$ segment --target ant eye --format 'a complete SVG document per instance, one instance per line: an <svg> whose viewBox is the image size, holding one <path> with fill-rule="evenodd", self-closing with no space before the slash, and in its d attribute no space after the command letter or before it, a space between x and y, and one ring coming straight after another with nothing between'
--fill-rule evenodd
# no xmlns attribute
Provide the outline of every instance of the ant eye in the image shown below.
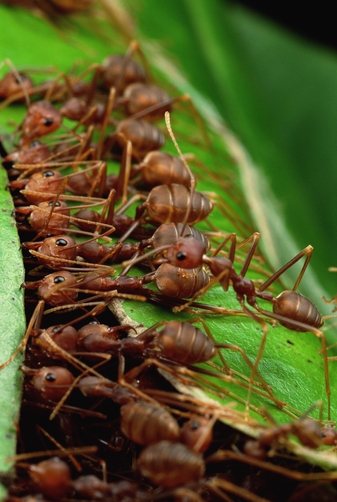
<svg viewBox="0 0 337 502"><path fill-rule="evenodd" d="M48 117L44 120L43 124L46 126L51 126L53 124L54 120L52 117Z"/></svg>
<svg viewBox="0 0 337 502"><path fill-rule="evenodd" d="M59 207L61 205L60 202L57 201L55 204L55 207ZM49 201L49 206L53 206L53 201L51 201L50 203Z"/></svg>
<svg viewBox="0 0 337 502"><path fill-rule="evenodd" d="M56 240L56 245L59 246L65 246L67 245L67 241L64 239L60 239Z"/></svg>
<svg viewBox="0 0 337 502"><path fill-rule="evenodd" d="M199 429L200 425L201 424L197 421L195 421L190 424L190 428L191 430L195 430Z"/></svg>
<svg viewBox="0 0 337 502"><path fill-rule="evenodd" d="M30 142L29 146L31 147L35 147L40 145L41 143L38 141L34 141Z"/></svg>
<svg viewBox="0 0 337 502"><path fill-rule="evenodd" d="M15 78L15 83L20 84L20 83L25 81L26 79L27 78L23 75L20 75L20 74L16 77Z"/></svg>
<svg viewBox="0 0 337 502"><path fill-rule="evenodd" d="M45 376L45 380L49 382L54 382L56 379L56 375L53 373L47 373Z"/></svg>
<svg viewBox="0 0 337 502"><path fill-rule="evenodd" d="M176 256L176 259L180 261L181 261L185 260L187 256L185 252L178 252Z"/></svg>
<svg viewBox="0 0 337 502"><path fill-rule="evenodd" d="M52 171L47 171L43 173L43 177L49 177L54 176L54 172Z"/></svg>
<svg viewBox="0 0 337 502"><path fill-rule="evenodd" d="M59 276L55 277L53 282L56 284L60 283L65 281L65 278L62 276Z"/></svg>

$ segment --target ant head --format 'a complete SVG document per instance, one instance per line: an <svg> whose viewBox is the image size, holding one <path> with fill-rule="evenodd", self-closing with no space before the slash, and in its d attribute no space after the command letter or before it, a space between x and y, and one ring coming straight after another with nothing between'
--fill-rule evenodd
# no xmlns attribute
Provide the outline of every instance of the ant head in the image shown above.
<svg viewBox="0 0 337 502"><path fill-rule="evenodd" d="M48 101L40 101L30 105L28 112L22 124L22 135L20 143L23 145L38 137L48 134L58 129L61 125L62 121L62 117L58 110L56 110Z"/></svg>
<svg viewBox="0 0 337 502"><path fill-rule="evenodd" d="M32 377L31 383L38 391L43 399L48 400L57 401L62 398L65 393L74 380L74 378L71 372L65 368L58 366L43 367L35 370L22 365L21 369L25 375Z"/></svg>
<svg viewBox="0 0 337 502"><path fill-rule="evenodd" d="M55 457L40 462L29 467L29 473L31 478L39 492L48 497L52 498L53 500L61 498L67 495L71 489L71 474L68 465L63 461L57 457Z"/></svg>
<svg viewBox="0 0 337 502"><path fill-rule="evenodd" d="M168 249L167 254L167 259L170 264L181 268L185 268L190 269L199 267L202 263L202 258L206 251L206 248L204 243L192 237L182 237L177 240L175 245Z"/></svg>

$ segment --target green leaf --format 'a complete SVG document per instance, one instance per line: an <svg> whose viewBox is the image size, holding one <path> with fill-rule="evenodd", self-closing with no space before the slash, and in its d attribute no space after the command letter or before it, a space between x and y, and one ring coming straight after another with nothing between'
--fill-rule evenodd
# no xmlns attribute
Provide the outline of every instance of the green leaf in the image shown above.
<svg viewBox="0 0 337 502"><path fill-rule="evenodd" d="M160 47L140 33L138 39L153 68L154 73L164 87L170 86L173 95L188 91L201 111L211 146L207 145L196 119L184 104L177 104L177 110L172 115L172 126L183 153L193 152L204 164L191 162L192 169L197 173L198 189L217 193L220 198L210 219L212 225L224 233L235 232L242 238L248 237L256 229L253 218L259 210L261 216L266 213L275 215L273 224L288 245L290 238L282 220L275 210L273 198L264 187L264 179L241 144L225 125L212 105L194 89L194 80L188 82ZM24 11L19 11L0 6L0 15L6 29L0 33L0 43L9 50L6 55L17 65L57 65L59 71L70 71L75 61L84 66L93 61L101 61L108 53L125 51L125 45L120 38L115 42L116 33L107 22L95 19L75 18L72 24L72 29L61 34L50 25ZM317 401L326 402L322 355L318 353L321 347L320 341L311 333L296 333L280 326L274 327L269 325L266 343L259 366L259 373L270 386L276 398L287 403L283 410L278 409L270 400L259 396L254 390L250 403L259 411L263 405L268 410L278 423L291 420L289 412L298 417ZM262 334L261 325L253 320L239 315L233 316L202 314L217 343L228 343L240 346L253 364L259 351ZM179 317L166 308L158 308L148 303L142 304L124 301L125 310L135 321L142 322L148 327L163 319L168 320ZM272 273L268 263L273 257L272 239L269 235L268 224L262 230L261 242L265 244L264 257L260 252L248 275L256 280L264 279ZM232 291L226 293L218 286L214 286L203 299L204 303L239 310L239 305ZM216 383L223 388L223 393L230 392L224 402L240 401L235 405L238 410L244 410L248 392L246 387L223 381L228 379L225 374L225 379L217 379ZM252 370L237 352L226 350L223 355L231 368L249 379ZM23 107L10 107L0 111L1 127L8 132L13 129L7 125L9 120L19 123L25 111ZM232 115L239 121L247 119L237 105L232 83L227 83L233 94L227 102L232 104ZM235 68L235 58L230 55L231 42L229 37L226 64ZM206 80L214 71L199 71L203 66L199 64L198 75ZM336 416L337 396L332 392L332 416ZM336 373L330 370L330 384L332 389L336 388ZM185 17L180 17L180 22L189 20L191 13L186 2ZM180 26L180 34L187 45L188 32ZM244 249L238 255L237 271L245 255ZM130 31L128 25L118 28L126 34ZM292 251L285 245L287 258L292 258ZM166 150L174 151L173 144L168 140ZM262 420L260 413L251 413L256 419ZM187 319L191 316L181 314L178 319ZM263 187L263 205L259 204ZM315 289L321 289L317 282L313 282ZM215 11L210 6L209 11L214 17ZM199 227L210 230L206 223ZM237 381L244 382L244 377L237 377ZM160 7L166 10L168 4L164 3ZM18 343L14 341L9 353ZM15 284L15 277L8 282ZM247 190L247 179L251 184ZM275 284L275 291L281 287ZM245 196L245 188L250 197ZM207 8L204 12L206 22ZM215 359L220 366L221 360ZM208 22L208 34L211 34Z"/></svg>
<svg viewBox="0 0 337 502"><path fill-rule="evenodd" d="M336 165L337 155L334 132L337 126L336 87L337 64L335 55L328 50L306 42L232 2L223 0L189 0L165 2L158 11L157 3L152 0L144 2L129 0L129 5L138 20L139 31L169 50L187 79L202 93L210 98L226 121L248 149L259 171L258 178L263 173L279 201L271 214L264 202L264 191L251 190L248 196L254 204L253 210L256 229L269 236L275 250L270 250L269 243L267 252L275 268L279 266L287 259L287 252L295 254L296 250L310 243L316 248L311 266L330 295L336 292L335 276L327 271L335 262L334 230L337 224L335 207ZM285 241L283 233L275 222L275 215L280 215L289 235ZM314 285L309 281L306 293L311 297L316 294ZM316 296L323 296L321 289Z"/></svg>
<svg viewBox="0 0 337 502"><path fill-rule="evenodd" d="M0 364L9 358L21 340L25 331L25 319L23 303L23 291L20 287L24 279L24 272L18 236L15 221L12 214L14 208L11 196L6 188L7 182L7 175L3 167L0 171L0 227L1 231L0 248L0 275L1 279L0 298L0 335L1 357ZM14 455L16 447L16 437L21 396L22 374L18 371L19 357L15 363L3 369L0 374L0 475L11 469L12 463L6 461L7 457ZM0 484L0 500L4 493Z"/></svg>

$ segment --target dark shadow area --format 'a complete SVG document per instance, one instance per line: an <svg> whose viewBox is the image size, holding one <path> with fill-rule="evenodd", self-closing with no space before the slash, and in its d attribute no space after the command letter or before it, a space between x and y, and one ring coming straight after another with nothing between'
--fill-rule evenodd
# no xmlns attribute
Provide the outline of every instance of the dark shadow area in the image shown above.
<svg viewBox="0 0 337 502"><path fill-rule="evenodd" d="M337 50L337 44L336 23L333 11L333 3L327 1L305 2L304 1L289 3L279 1L261 0L229 0L234 4L240 4L267 18L312 41L321 45L332 48L333 50Z"/></svg>

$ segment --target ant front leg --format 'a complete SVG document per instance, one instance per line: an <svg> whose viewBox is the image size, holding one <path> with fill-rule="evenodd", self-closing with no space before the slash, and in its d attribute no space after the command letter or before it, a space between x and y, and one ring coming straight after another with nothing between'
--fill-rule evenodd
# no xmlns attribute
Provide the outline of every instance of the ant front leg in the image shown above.
<svg viewBox="0 0 337 502"><path fill-rule="evenodd" d="M292 290L286 290L276 297L265 298L273 304L273 312L260 308L254 300L251 304L256 310L268 317L279 321L281 325L291 330L301 332L312 332L315 336L321 340L322 348L326 391L328 403L328 420L330 417L331 393L329 379L328 363L326 341L323 333L320 329L324 322L315 305L307 298L296 291L311 258L313 248L309 245L301 251L292 259L268 279L258 290L256 296L264 298L264 290L287 270L303 257L307 257L302 267Z"/></svg>
<svg viewBox="0 0 337 502"><path fill-rule="evenodd" d="M257 371L257 368L259 360L253 364L248 357L241 347L231 344L227 344L217 343L207 325L203 319L199 317L189 320L189 323L200 322L205 330L209 338L212 342L214 347L217 351L220 358L223 363L227 373L230 374L234 374L246 380L247 379L252 386L261 385L271 397L278 405L278 406L283 407L284 403L276 399L271 390L269 385L265 381L262 377ZM239 352L241 356L245 362L252 372L250 377L248 380L245 376L230 368L224 359L220 349L228 349L232 351ZM261 383L254 382L254 381L255 374ZM250 387L249 391L250 395L252 390Z"/></svg>
<svg viewBox="0 0 337 502"><path fill-rule="evenodd" d="M40 327L42 319L45 302L41 300L38 303L34 311L27 328L23 338L19 345L15 350L8 360L1 364L0 365L0 371L12 362L21 350L25 351L29 338L32 335L33 331L38 330Z"/></svg>
<svg viewBox="0 0 337 502"><path fill-rule="evenodd" d="M191 300L185 304L174 309L175 312L183 310L191 305L197 298L203 294L214 284L219 282L225 292L229 289L229 281L235 279L243 277L247 270L257 245L259 237L258 233L254 234L243 242L245 243L252 239L254 239L244 263L240 276L235 273L233 264L235 256L235 252L237 247L237 238L235 233L230 233L215 251L216 256L224 246L230 241L231 243L228 257L218 257L214 256L210 257L204 254L204 249L201 243L191 238L181 238L167 253L167 258L170 263L176 266L181 266L185 268L197 267L203 264L208 265L214 277L210 280L209 284L199 290L197 294L193 296ZM231 313L224 308L220 308L222 314ZM235 290L235 284L232 285Z"/></svg>

